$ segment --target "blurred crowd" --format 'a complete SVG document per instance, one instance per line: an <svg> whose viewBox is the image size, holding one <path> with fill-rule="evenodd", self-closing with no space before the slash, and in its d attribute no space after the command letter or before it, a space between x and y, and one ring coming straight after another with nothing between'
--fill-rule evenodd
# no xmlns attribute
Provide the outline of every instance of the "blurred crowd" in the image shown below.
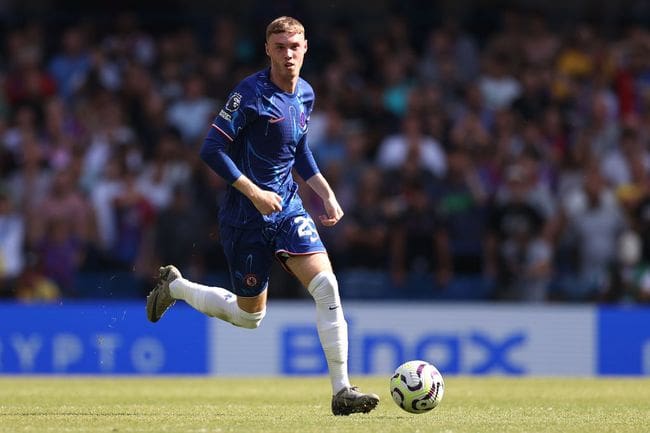
<svg viewBox="0 0 650 433"><path fill-rule="evenodd" d="M417 35L403 16L386 16L380 32L362 34L354 26L338 23L324 32L306 32L310 43L303 73L316 90L316 107L310 121L309 143L322 171L336 191L346 215L337 227L320 229L337 271L362 270L385 274L394 291L401 291L412 274L426 275L431 293L444 291L460 278L489 284L491 299L531 301L640 302L650 300L650 32L642 25L626 25L617 36L604 38L596 26L578 22L569 29L554 29L541 13L503 12L499 25L486 37L478 38L451 16ZM205 34L183 26L165 31L148 32L133 13L119 13L110 28L100 30L87 22L50 32L42 22L27 21L4 32L0 78L0 296L27 300L85 296L79 276L94 272L129 272L143 283L132 290L139 297L160 264L173 263L196 280L226 269L216 228L218 205L227 185L198 158L198 150L214 116L237 81L267 65L263 50L263 28L247 29L229 17L216 17ZM320 201L303 185L300 189L307 208L314 213L322 212Z"/></svg>

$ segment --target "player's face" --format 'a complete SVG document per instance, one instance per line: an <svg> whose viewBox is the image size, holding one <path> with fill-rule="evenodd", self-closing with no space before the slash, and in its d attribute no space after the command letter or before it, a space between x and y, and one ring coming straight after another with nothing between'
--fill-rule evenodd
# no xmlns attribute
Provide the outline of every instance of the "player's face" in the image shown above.
<svg viewBox="0 0 650 433"><path fill-rule="evenodd" d="M298 76L303 63L304 56L307 50L307 42L302 33L285 33L271 34L265 46L266 50L266 54L271 58L271 68L281 76L291 78Z"/></svg>

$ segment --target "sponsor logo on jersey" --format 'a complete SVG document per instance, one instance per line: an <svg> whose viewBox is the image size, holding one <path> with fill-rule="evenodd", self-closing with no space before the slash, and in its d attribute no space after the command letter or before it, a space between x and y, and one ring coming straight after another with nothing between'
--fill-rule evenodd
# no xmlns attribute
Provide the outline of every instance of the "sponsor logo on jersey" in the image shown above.
<svg viewBox="0 0 650 433"><path fill-rule="evenodd" d="M219 111L219 116L229 122L233 121L232 120L232 116L227 112L223 109Z"/></svg>

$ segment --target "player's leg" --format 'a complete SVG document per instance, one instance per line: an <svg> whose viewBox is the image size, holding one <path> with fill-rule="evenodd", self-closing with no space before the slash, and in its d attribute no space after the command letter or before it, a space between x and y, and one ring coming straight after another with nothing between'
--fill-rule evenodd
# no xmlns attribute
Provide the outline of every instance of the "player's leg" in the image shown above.
<svg viewBox="0 0 650 433"><path fill-rule="evenodd" d="M216 317L239 327L253 329L258 327L265 314L266 296L266 290L257 296L249 297L239 297L226 289L220 287L203 285L183 278L179 270L174 265L168 265L160 268L159 282L147 298L147 317L152 322L157 322L168 309L178 300L183 300L197 310L211 317Z"/></svg>
<svg viewBox="0 0 650 433"><path fill-rule="evenodd" d="M307 255L297 255L289 256L284 262L285 266L291 271L308 290L315 300L317 313L317 328L319 336L328 364L329 372L333 393L331 410L336 415L347 415L360 412L366 413L374 409L380 400L376 394L365 394L350 385L348 374L348 341L347 324L344 317L336 279L328 257L326 253L321 252Z"/></svg>
<svg viewBox="0 0 650 433"><path fill-rule="evenodd" d="M177 268L171 265L161 267L159 281L147 299L147 314L150 321L157 322L164 312L178 299L182 299L196 309L211 317L215 317L244 328L257 328L265 315L268 279L270 270L271 258L263 241L256 236L256 231L222 230L223 243L231 274L233 292L224 288L203 285L183 278Z"/></svg>
<svg viewBox="0 0 650 433"><path fill-rule="evenodd" d="M276 254L288 271L294 274L307 289L315 300L317 316L316 324L319 336L328 364L333 393L332 410L335 415L346 415L357 412L368 412L376 407L380 399L375 394L363 394L350 385L348 374L348 341L347 324L344 317L339 295L338 285L330 262L312 219L307 213L303 213L289 218L282 223L275 240Z"/></svg>
<svg viewBox="0 0 650 433"><path fill-rule="evenodd" d="M347 368L348 345L347 326L340 301L337 282L328 257L326 253L315 253L315 254L291 256L284 262L286 266L298 279L314 298L317 312L317 327L322 346L328 362L333 391L337 392L341 389L350 386Z"/></svg>

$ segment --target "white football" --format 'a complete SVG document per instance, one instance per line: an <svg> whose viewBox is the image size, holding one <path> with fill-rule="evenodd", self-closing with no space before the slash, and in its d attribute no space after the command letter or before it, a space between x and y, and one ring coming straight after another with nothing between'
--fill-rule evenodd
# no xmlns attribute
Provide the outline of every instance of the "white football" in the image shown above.
<svg viewBox="0 0 650 433"><path fill-rule="evenodd" d="M400 365L396 370L390 380L390 391L393 399L397 405L406 411L412 413L419 414L427 412L433 409L439 404L443 397L444 391L444 382L442 376L436 367L426 361L416 360L412 360Z"/></svg>

